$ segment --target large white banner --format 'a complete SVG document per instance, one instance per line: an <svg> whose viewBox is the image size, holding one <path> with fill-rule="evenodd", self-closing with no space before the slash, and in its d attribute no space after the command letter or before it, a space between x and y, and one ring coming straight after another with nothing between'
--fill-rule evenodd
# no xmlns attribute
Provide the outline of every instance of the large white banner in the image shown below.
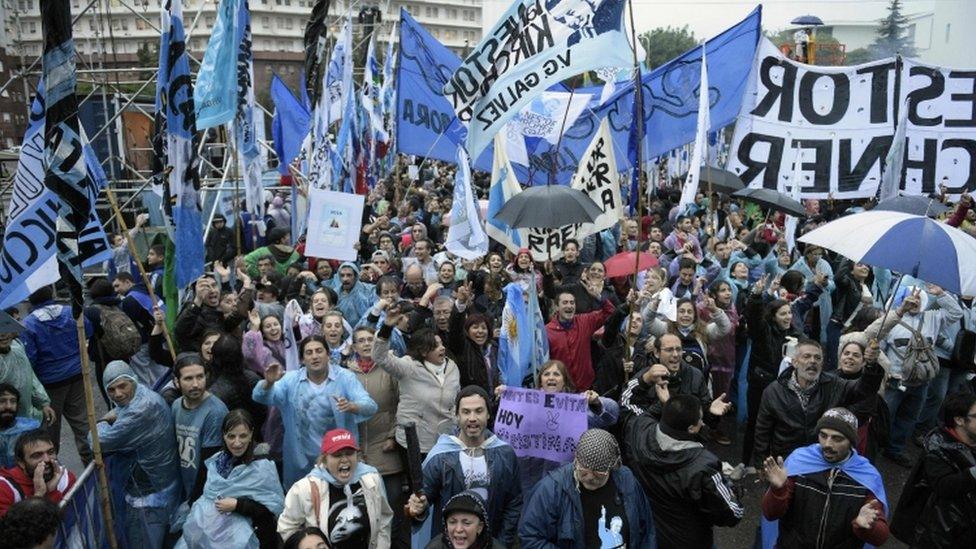
<svg viewBox="0 0 976 549"><path fill-rule="evenodd" d="M352 261L356 259L357 251L353 246L358 242L362 224L362 216L365 196L318 189L310 189L310 207L305 255L311 257Z"/></svg>
<svg viewBox="0 0 976 549"><path fill-rule="evenodd" d="M880 181L883 161L891 145L900 109L909 109L906 135L903 190L906 194L935 193L943 183L952 195L976 188L976 72L942 69L904 60L900 76L894 57L853 67L823 67L800 64L786 58L767 40L761 41L737 122L728 166L749 186L783 190L793 171L794 147L800 147L802 196L806 198L861 198L874 196Z"/></svg>
<svg viewBox="0 0 976 549"><path fill-rule="evenodd" d="M604 211L593 223L574 224L554 229L527 229L527 245L535 261L544 261L550 258L557 259L562 256L562 243L567 239L574 239L581 243L585 237L616 225L623 215L624 207L620 194L620 180L614 155L612 136L610 132L608 120L604 119L598 131L583 156L583 162L573 177L572 186L583 191Z"/></svg>
<svg viewBox="0 0 976 549"><path fill-rule="evenodd" d="M633 54L624 31L624 0L515 0L463 61L444 86L443 93L452 105L460 121L468 126L467 145L470 157L476 159L502 127L531 100L556 83L586 71L609 66L624 68L633 66Z"/></svg>
<svg viewBox="0 0 976 549"><path fill-rule="evenodd" d="M926 65L906 59L902 65L901 89L908 111L907 122L903 189L906 194L937 193L940 185L946 185L949 195L957 195L976 190L976 69L952 69Z"/></svg>

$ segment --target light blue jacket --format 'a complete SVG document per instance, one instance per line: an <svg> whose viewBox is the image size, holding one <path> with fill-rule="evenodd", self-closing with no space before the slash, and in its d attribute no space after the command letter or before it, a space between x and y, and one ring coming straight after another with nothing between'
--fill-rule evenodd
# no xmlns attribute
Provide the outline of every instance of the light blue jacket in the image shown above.
<svg viewBox="0 0 976 549"><path fill-rule="evenodd" d="M15 452L14 452L17 439L25 432L40 428L40 421L34 418L22 417L16 417L14 423L8 428L0 431L0 465L4 468L10 468L16 466Z"/></svg>
<svg viewBox="0 0 976 549"><path fill-rule="evenodd" d="M824 273L827 277L828 283L821 294L818 301L820 309L820 331L817 335L821 341L827 341L826 331L829 320L832 314L832 293L836 287L833 270L829 263L822 258L818 262L814 272L806 263L804 258L800 258L791 266L791 270L795 270L803 274L807 284L813 283L816 273Z"/></svg>
<svg viewBox="0 0 976 549"><path fill-rule="evenodd" d="M337 428L348 429L355 437L358 432L357 424L367 420L377 411L377 405L353 373L331 362L323 393L316 393L308 380L306 367L288 372L267 391L265 381L257 383L252 392L254 402L276 407L280 410L285 428L283 447L283 485L286 491L296 481L305 476L312 468L319 455L322 437L329 430ZM340 396L359 406L357 415L336 410L336 400Z"/></svg>

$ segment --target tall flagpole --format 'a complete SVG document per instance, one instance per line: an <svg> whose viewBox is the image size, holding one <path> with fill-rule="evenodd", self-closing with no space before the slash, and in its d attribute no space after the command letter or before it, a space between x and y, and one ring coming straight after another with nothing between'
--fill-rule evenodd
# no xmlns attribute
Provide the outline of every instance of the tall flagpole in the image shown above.
<svg viewBox="0 0 976 549"><path fill-rule="evenodd" d="M140 274L154 307L158 302L153 285L140 259L132 239L127 237L125 240L130 254ZM120 210L114 193L109 186L105 190L110 203L122 228L123 234L128 234L129 230ZM176 357L176 352L167 323L164 322L162 326L164 335L171 357L175 365ZM168 168L163 177L168 177L168 173L173 168Z"/></svg>
<svg viewBox="0 0 976 549"><path fill-rule="evenodd" d="M637 140L636 161L633 169L637 170L638 178L636 217L637 217L637 245L635 251L635 269L633 277L632 290L636 292L640 261L640 255L642 244L642 204L643 190L646 186L646 179L643 169L642 153L644 134L644 121L642 91L642 77L637 52L638 45L633 8L633 0L628 3L631 32L634 67L634 80L635 88L634 93L635 107ZM632 360L631 351L634 340L630 327L631 318L633 311L633 304L629 304L628 309L626 340L627 344L624 350L624 356L627 361ZM625 382L629 381L630 373L625 370L624 375Z"/></svg>

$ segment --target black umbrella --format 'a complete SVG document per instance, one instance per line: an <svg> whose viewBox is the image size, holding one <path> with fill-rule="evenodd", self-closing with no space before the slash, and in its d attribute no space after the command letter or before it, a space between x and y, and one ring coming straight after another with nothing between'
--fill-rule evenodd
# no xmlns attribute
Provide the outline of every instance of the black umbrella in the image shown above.
<svg viewBox="0 0 976 549"><path fill-rule="evenodd" d="M603 211L583 191L566 186L558 185L542 185L527 188L510 198L496 214L494 218L513 228L555 228L577 223L593 222Z"/></svg>
<svg viewBox="0 0 976 549"><path fill-rule="evenodd" d="M781 212L798 217L804 217L808 214L801 203L786 195L777 191L764 188L747 188L733 193L733 196L743 198L775 211Z"/></svg>
<svg viewBox="0 0 976 549"><path fill-rule="evenodd" d="M699 192L704 192L711 191L724 194L732 194L746 187L736 173L719 168L702 166L700 173ZM687 180L687 172L681 178Z"/></svg>
<svg viewBox="0 0 976 549"><path fill-rule="evenodd" d="M792 20L790 24L805 26L820 26L824 25L823 21L819 17L811 15L803 15L805 16L800 16Z"/></svg>
<svg viewBox="0 0 976 549"><path fill-rule="evenodd" d="M900 212L916 215L932 217L936 217L949 211L951 209L940 202L924 196L898 196L881 201L875 206L874 210L882 210Z"/></svg>

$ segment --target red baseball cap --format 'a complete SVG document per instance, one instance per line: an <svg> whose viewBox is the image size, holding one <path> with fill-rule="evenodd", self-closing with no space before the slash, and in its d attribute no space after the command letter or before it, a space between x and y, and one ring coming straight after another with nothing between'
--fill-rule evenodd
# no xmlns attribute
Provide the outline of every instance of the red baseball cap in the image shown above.
<svg viewBox="0 0 976 549"><path fill-rule="evenodd" d="M343 449L350 448L354 450L359 450L354 437L350 431L341 428L331 430L326 433L322 439L321 448L322 453L327 454L333 454Z"/></svg>

